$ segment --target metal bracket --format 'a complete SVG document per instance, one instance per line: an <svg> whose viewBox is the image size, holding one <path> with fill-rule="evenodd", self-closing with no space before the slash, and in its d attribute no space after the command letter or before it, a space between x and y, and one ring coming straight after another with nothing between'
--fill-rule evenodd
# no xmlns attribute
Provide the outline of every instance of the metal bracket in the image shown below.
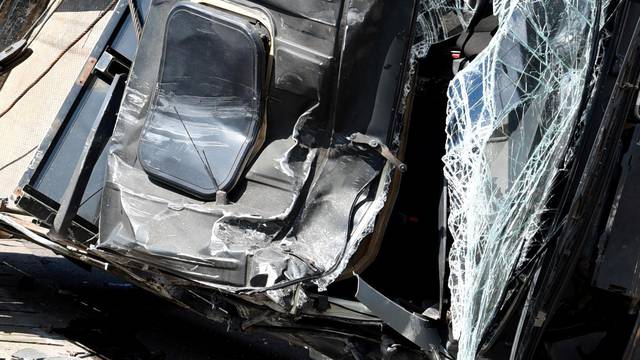
<svg viewBox="0 0 640 360"><path fill-rule="evenodd" d="M390 327L426 351L433 351L442 346L442 339L437 329L429 326L430 321L418 314L409 311L392 301L376 290L356 275L357 281L357 287L356 298Z"/></svg>
<svg viewBox="0 0 640 360"><path fill-rule="evenodd" d="M385 144L378 139L374 137L360 133L353 133L348 139L353 143L366 145L372 148L377 150L380 154L392 164L401 172L405 172L408 166L398 159Z"/></svg>
<svg viewBox="0 0 640 360"><path fill-rule="evenodd" d="M106 50L101 55L95 63L93 69L93 73L98 75L108 82L111 82L117 74L128 74L130 66L126 63L126 59L123 59L120 55L115 55Z"/></svg>

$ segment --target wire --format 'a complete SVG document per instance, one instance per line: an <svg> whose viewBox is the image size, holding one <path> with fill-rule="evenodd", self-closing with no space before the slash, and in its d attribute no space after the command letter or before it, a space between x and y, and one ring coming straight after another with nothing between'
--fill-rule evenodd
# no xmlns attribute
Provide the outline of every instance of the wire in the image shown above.
<svg viewBox="0 0 640 360"><path fill-rule="evenodd" d="M200 159L212 182L213 188L218 188L219 187L211 168L208 159L206 159L206 154L204 150L202 150L202 157L198 148L190 134L190 133L185 123L181 117L176 107L177 106L173 106L174 110L187 134L190 141L196 153Z"/></svg>
<svg viewBox="0 0 640 360"><path fill-rule="evenodd" d="M60 0L56 5L56 0L50 2L42 13L34 22L31 26L25 33L22 38L28 41L27 42L26 47L28 47L35 39L44 26L50 19L64 1L65 0ZM39 28L35 35L31 36L34 30L39 27Z"/></svg>
<svg viewBox="0 0 640 360"><path fill-rule="evenodd" d="M358 200L364 192L370 189L370 186L375 178L372 178L363 186L358 191L351 206L349 213L346 238L343 246L337 259L329 269L323 271L319 271L315 273L295 279L285 281L263 288L243 288L239 290L239 293L251 294L256 293L262 293L271 290L276 290L291 286L296 284L313 280L320 278L335 271L339 266L342 261L348 247L349 242L353 227L353 220L358 204Z"/></svg>
<svg viewBox="0 0 640 360"><path fill-rule="evenodd" d="M38 148L38 146L36 146L29 150L25 153L12 160L6 164L0 167L0 172L24 158L27 157L27 156Z"/></svg>
<svg viewBox="0 0 640 360"><path fill-rule="evenodd" d="M135 0L128 0L128 4L129 10L132 20L132 22L134 26L134 30L138 41L140 40L142 32L142 26L138 10L136 5Z"/></svg>
<svg viewBox="0 0 640 360"><path fill-rule="evenodd" d="M84 31L80 34L68 45L57 56L37 78L32 82L0 113L0 118L7 114L32 88L40 82L67 52L89 32L116 4L118 0L112 0L109 4L87 27Z"/></svg>

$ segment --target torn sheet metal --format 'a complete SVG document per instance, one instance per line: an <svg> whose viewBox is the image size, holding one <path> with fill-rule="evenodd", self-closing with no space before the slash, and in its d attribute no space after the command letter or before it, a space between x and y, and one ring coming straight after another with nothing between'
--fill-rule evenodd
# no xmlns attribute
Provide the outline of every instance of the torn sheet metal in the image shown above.
<svg viewBox="0 0 640 360"><path fill-rule="evenodd" d="M449 228L453 237L450 261L451 314L454 338L459 339L458 359L474 359L482 337L500 302L508 279L523 259L527 249L544 239L533 238L541 227L541 215L545 212L553 180L563 167L571 132L579 120L580 105L588 71L593 44L594 29L599 28L598 18L599 2L583 0L519 1L494 1L494 14L498 17L499 27L488 47L453 79L448 90L449 100L446 126L447 138L444 171L448 181L450 201Z"/></svg>
<svg viewBox="0 0 640 360"><path fill-rule="evenodd" d="M318 20L292 18L286 6L267 9L257 5L250 11L261 13L265 29L271 29L267 39L274 58L271 72L274 76L265 105L267 127L261 135L264 145L247 160L250 164L238 183L227 195L229 203L199 200L151 178L140 162L139 145L156 90L166 87L157 80L163 57L162 47L165 26L176 1L153 1L109 149L107 176L103 195L98 250L112 252L124 256L115 260L126 262L129 257L163 271L206 285L237 293L263 293L282 306L300 306L306 297L303 292L293 296L291 292L298 283L314 283L322 290L343 272L362 240L373 231L377 215L384 206L393 168L379 153L367 146L349 141L349 135L358 132L375 137L385 144L388 138L396 138L396 105L402 96L400 92L411 42L411 32L415 6L411 0L400 6L382 1L355 2L347 7L348 26L343 37L338 36L339 18ZM184 124L155 132L153 141L160 146L190 149L208 141L203 132L183 130L191 126L202 126L183 119ZM370 38L372 34L384 34L364 48L352 53L348 43ZM346 41L340 56L340 72L333 72L329 64L336 59L334 41ZM337 80L341 85L341 93L335 96L324 85ZM207 0L207 4L193 4L202 12L212 5L224 7L224 2ZM344 6L335 2L317 6ZM354 84L367 91L352 91ZM165 106L173 100L164 94ZM387 66L386 59L400 60ZM386 12L390 18L377 16ZM228 132L223 136L239 136ZM363 60L371 65L362 67Z"/></svg>

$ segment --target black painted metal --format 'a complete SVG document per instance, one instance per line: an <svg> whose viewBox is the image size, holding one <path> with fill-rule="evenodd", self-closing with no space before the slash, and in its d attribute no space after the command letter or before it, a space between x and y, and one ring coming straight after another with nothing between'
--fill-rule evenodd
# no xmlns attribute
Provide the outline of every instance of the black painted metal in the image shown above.
<svg viewBox="0 0 640 360"><path fill-rule="evenodd" d="M82 204L83 197L94 168L105 147L107 144L114 127L120 103L125 87L125 79L123 75L119 74L114 77L109 91L106 96L100 111L94 122L92 129L86 140L85 146L79 160L76 164L71 180L66 189L61 201L60 207L54 221L52 234L59 236L66 237L66 232L77 212Z"/></svg>

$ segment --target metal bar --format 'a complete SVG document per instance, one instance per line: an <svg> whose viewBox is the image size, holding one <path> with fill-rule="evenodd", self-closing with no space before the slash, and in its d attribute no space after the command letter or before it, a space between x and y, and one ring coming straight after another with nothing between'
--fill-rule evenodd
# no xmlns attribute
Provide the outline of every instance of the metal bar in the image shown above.
<svg viewBox="0 0 640 360"><path fill-rule="evenodd" d="M61 200L61 204L54 220L53 228L49 234L53 237L60 237L65 238L67 234L67 230L78 211L81 205L84 194L94 167L111 136L116 120L119 107L123 94L125 86L125 77L121 74L117 74L114 79L102 105L101 109L94 123L87 139L82 153L80 159L76 165L73 175Z"/></svg>
<svg viewBox="0 0 640 360"><path fill-rule="evenodd" d="M437 329L429 326L429 321L423 317L407 310L401 306L387 298L356 275L358 283L357 286L356 298L367 307L370 311L381 319L388 325L406 338L427 351L432 351L438 349L442 344L442 340Z"/></svg>

